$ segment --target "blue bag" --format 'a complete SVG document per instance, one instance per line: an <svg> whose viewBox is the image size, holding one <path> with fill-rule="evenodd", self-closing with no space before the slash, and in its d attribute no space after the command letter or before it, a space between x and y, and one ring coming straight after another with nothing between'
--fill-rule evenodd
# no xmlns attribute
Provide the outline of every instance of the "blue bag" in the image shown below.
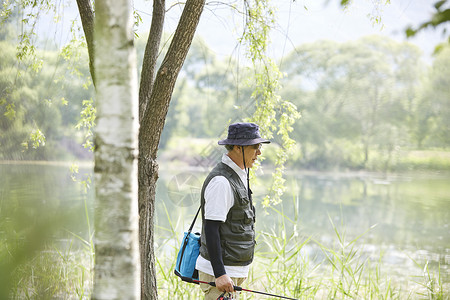
<svg viewBox="0 0 450 300"><path fill-rule="evenodd" d="M196 283L192 280L199 280L198 272L195 268L196 262L199 255L200 245L200 233L193 233L191 232L199 212L200 212L200 207L190 227L187 232L185 232L178 252L176 264L174 272L178 276L184 281Z"/></svg>

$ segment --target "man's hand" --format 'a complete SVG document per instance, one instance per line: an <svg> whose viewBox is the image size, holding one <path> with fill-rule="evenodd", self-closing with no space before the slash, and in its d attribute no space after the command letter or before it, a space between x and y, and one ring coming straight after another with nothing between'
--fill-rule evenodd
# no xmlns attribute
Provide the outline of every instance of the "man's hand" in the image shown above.
<svg viewBox="0 0 450 300"><path fill-rule="evenodd" d="M230 277L226 274L223 275L215 279L215 281L216 287L220 290L218 291L226 292L230 292L230 293L234 291L234 284Z"/></svg>

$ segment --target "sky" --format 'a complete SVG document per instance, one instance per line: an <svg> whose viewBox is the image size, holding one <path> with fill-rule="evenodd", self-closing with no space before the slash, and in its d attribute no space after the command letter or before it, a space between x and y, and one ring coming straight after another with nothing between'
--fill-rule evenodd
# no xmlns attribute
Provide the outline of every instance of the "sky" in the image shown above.
<svg viewBox="0 0 450 300"><path fill-rule="evenodd" d="M404 31L410 25L416 26L424 21L429 20L434 10L433 3L438 0L392 0L385 5L386 0L356 0L345 10L339 4L341 0L271 0L272 5L276 7L277 21L271 33L271 43L268 51L268 55L278 60L293 50L295 46L320 40L331 40L341 42L355 40L361 37L374 34L390 37L398 41L407 41ZM242 0L207 0L204 12L202 14L196 35L202 38L213 52L219 57L244 56L244 50L239 46L237 41L242 32L244 17L233 9L222 3L235 4L242 9ZM47 21L42 22L38 31L42 34L50 37L56 44L63 45L71 40L70 27L74 18L81 24L75 1L68 6L60 9L62 25L54 25L53 16L48 16ZM435 30L427 29L408 41L420 47L423 51L425 60L429 60L436 45L444 40L441 29ZM143 20L137 31L141 34L148 32L150 27L153 0L134 0L134 5ZM183 5L172 5L179 0L167 0L167 8L171 7L166 14L165 32L173 32L176 28ZM374 24L370 17L379 15L381 19L380 24ZM383 2L379 6L375 6L375 2ZM450 33L450 24L445 27Z"/></svg>
<svg viewBox="0 0 450 300"><path fill-rule="evenodd" d="M343 42L357 39L363 36L376 34L390 37L398 41L406 41L404 30L411 25L415 26L430 18L433 12L433 0L392 0L386 5L384 0L378 7L374 5L375 0L355 0L346 10L341 7L338 0L272 0L271 3L276 7L277 23L271 33L271 43L268 54L278 59L287 54L299 45L325 39ZM197 35L203 38L209 47L219 56L242 55L242 50L236 47L239 36L242 32L243 17L224 4L214 5L220 1L207 1L206 8L203 13L197 31ZM420 47L426 57L431 56L435 46L444 40L441 34L441 30L426 30L408 41ZM142 17L144 22L141 28L148 30L151 19L152 1L136 0L135 5ZM174 31L182 8L178 5L169 10L164 28L169 32ZM371 16L381 16L381 22L376 24L371 20ZM222 2L233 3L243 2L230 0Z"/></svg>

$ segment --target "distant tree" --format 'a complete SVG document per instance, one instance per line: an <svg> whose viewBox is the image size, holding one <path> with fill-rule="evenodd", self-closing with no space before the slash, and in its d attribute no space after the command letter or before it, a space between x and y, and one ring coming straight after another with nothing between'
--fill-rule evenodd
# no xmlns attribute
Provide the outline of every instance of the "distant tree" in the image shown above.
<svg viewBox="0 0 450 300"><path fill-rule="evenodd" d="M0 48L3 55L0 65L0 126L3 130L0 130L0 157L9 160L53 160L70 158L67 146L79 143L74 134L74 128L80 113L82 99L89 99L91 90L83 88L84 83L78 74L74 74L72 67L56 51L36 51L47 62L37 71L29 70L26 64L17 61L15 44L10 40L0 41Z"/></svg>
<svg viewBox="0 0 450 300"><path fill-rule="evenodd" d="M227 58L220 62L216 56L201 39L196 38L193 42L176 85L174 91L160 143L160 147L164 148L172 137L194 136L199 137L217 137L224 129L224 125L237 113L236 106L241 102L249 103L249 93L244 94L242 84L236 81L234 71L237 65L231 59ZM236 90L241 91L238 99Z"/></svg>
<svg viewBox="0 0 450 300"><path fill-rule="evenodd" d="M419 104L416 134L417 141L419 148L425 144L434 147L449 147L450 145L450 58L450 46L447 46L437 53L432 67L429 72L425 86Z"/></svg>
<svg viewBox="0 0 450 300"><path fill-rule="evenodd" d="M286 89L293 95L296 88L302 96L302 103L296 103L301 109L303 117L296 127L295 138L302 142L303 154L314 163L314 167L321 167L317 164L335 161L337 164L339 156L344 160L348 152L355 151L356 144L361 146L362 166L370 160L370 150L374 147L381 147L387 150L388 154L399 144L408 139L405 135L408 119L415 116L418 98L414 87L420 84L420 79L425 69L420 62L420 53L416 47L406 43L397 43L385 38L374 36L363 38L354 42L340 43L325 41L300 46L285 59L285 71L288 75L286 81ZM308 145L313 145L313 151L305 152ZM347 144L339 146L342 141L347 141Z"/></svg>

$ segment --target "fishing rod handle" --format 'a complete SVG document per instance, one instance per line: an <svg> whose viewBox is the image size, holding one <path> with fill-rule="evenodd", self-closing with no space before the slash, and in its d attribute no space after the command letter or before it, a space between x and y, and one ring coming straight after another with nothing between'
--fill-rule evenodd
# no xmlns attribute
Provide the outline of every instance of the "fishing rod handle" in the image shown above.
<svg viewBox="0 0 450 300"><path fill-rule="evenodd" d="M233 286L235 292L236 291L242 291L243 289L242 287L238 286ZM216 286L215 282L209 282L208 284L214 287L216 287ZM202 283L204 282L198 281Z"/></svg>

